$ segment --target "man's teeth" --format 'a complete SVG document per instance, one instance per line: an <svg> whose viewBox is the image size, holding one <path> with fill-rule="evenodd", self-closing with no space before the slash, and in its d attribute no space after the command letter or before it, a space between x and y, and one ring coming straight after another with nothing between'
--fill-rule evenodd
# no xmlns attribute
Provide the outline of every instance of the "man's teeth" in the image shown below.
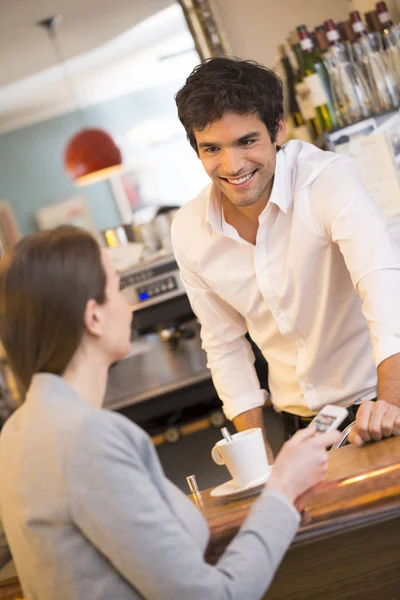
<svg viewBox="0 0 400 600"><path fill-rule="evenodd" d="M237 185L241 184L247 181L252 177L253 173L254 172L252 172L247 175L243 177L236 179L231 179L227 178L228 182L232 184Z"/></svg>

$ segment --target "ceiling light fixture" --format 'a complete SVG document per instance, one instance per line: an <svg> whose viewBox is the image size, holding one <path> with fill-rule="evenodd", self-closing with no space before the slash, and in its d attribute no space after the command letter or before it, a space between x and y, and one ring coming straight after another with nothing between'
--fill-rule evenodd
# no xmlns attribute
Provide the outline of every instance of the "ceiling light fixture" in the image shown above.
<svg viewBox="0 0 400 600"><path fill-rule="evenodd" d="M102 180L110 177L122 169L122 157L121 152L111 136L100 128L90 128L85 127L74 135L67 144L64 151L64 168L68 175L79 187ZM65 61L56 32L56 27L61 19L61 14L40 21L36 24L47 31L56 59L62 69L66 86L78 110L83 118L83 110L80 106L76 95L73 83L66 68Z"/></svg>

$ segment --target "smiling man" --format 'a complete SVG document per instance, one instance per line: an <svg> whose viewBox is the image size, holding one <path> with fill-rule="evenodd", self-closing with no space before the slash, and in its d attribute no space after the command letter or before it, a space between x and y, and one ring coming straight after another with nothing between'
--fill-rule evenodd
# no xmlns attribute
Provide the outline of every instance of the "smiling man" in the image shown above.
<svg viewBox="0 0 400 600"><path fill-rule="evenodd" d="M326 403L348 407L358 423L350 438L356 445L400 433L400 252L389 233L387 224L358 177L351 160L300 141L284 142L286 133L280 80L273 72L253 62L215 57L196 67L176 97L179 117L190 141L211 180L211 184L177 213L172 230L173 246L187 294L201 324L201 334L213 380L227 416L239 430L263 425L262 409L267 393L260 388L254 367L254 357L245 336L248 332L268 362L271 399L277 411L282 412L287 436L307 424Z"/></svg>

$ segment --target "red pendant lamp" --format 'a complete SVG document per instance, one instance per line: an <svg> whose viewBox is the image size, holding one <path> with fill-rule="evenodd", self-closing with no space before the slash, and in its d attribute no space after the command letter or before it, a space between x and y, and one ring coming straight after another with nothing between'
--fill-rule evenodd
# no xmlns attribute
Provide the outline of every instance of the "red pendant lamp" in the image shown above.
<svg viewBox="0 0 400 600"><path fill-rule="evenodd" d="M67 144L64 151L64 168L70 178L79 186L87 185L110 177L122 169L122 157L121 152L111 136L106 132L97 128L89 128L85 127L74 135ZM58 15L39 21L38 25L46 29L53 47L57 61L64 70L64 77L77 106L79 107L73 86L65 67L65 61L56 34L56 26L62 17Z"/></svg>
<svg viewBox="0 0 400 600"><path fill-rule="evenodd" d="M110 177L117 172L121 170L122 162L122 157L121 152L110 135L101 129L92 128L88 128L80 131L71 138L64 151L64 167L69 176L76 184L81 186Z"/></svg>

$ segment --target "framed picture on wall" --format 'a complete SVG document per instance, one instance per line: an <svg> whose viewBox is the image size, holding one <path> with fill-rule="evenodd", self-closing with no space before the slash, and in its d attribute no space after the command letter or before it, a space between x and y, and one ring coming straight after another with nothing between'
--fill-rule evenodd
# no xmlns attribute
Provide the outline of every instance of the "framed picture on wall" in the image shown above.
<svg viewBox="0 0 400 600"><path fill-rule="evenodd" d="M62 225L72 225L86 229L97 236L97 232L91 212L86 199L81 197L75 197L70 199L52 204L42 208L36 212L36 218L39 229L41 230L53 228Z"/></svg>
<svg viewBox="0 0 400 600"><path fill-rule="evenodd" d="M121 223L131 223L133 213L144 207L140 194L139 187L139 176L135 169L131 169L127 168L123 173L115 176L110 179L109 182L114 199L121 217Z"/></svg>
<svg viewBox="0 0 400 600"><path fill-rule="evenodd" d="M6 250L16 243L21 237L21 233L19 228L10 203L5 200L0 200L0 255Z"/></svg>

